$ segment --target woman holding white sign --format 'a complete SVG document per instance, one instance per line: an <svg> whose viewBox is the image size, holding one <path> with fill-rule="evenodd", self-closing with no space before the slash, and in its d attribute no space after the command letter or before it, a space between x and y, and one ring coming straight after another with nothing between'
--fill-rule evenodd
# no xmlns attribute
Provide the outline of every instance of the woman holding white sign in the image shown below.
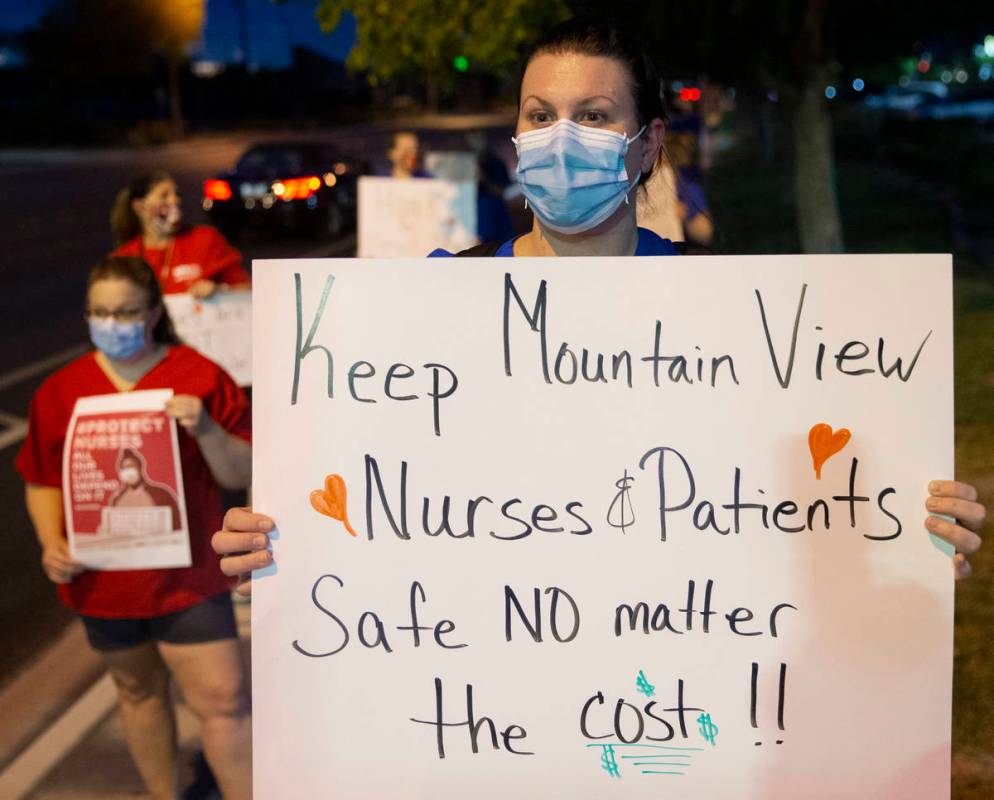
<svg viewBox="0 0 994 800"><path fill-rule="evenodd" d="M155 171L135 177L118 195L111 213L111 225L119 244L112 256L136 256L144 259L153 269L165 294L187 293L199 298L210 297L219 287L248 288L251 280L242 265L242 255L231 246L220 232L208 225L183 225L180 199L175 181L167 172Z"/></svg>
<svg viewBox="0 0 994 800"><path fill-rule="evenodd" d="M614 256L677 255L673 243L637 226L633 191L648 178L660 155L666 126L657 73L639 45L609 25L575 20L559 25L537 43L526 61L519 92L520 101L515 141L519 160L516 175L535 217L531 232L499 244L484 244L458 254L469 256ZM925 529L956 547L953 565L957 579L970 575L969 556L982 544L978 534L987 514L973 486L948 479L930 482ZM250 592L249 573L270 563L268 532L274 528L273 519L246 509L231 509L225 517L224 528L212 540L225 574L239 577L239 592ZM431 256L450 256L447 251L435 250Z"/></svg>
<svg viewBox="0 0 994 800"><path fill-rule="evenodd" d="M117 687L126 736L133 757L150 794L156 798L176 798L176 725L169 694L170 677L176 678L191 709L201 718L204 752L226 798L251 797L251 718L230 595L231 581L217 572L208 537L221 521L220 488L246 488L251 476L250 416L245 395L221 368L178 341L164 308L158 282L150 267L139 258L110 257L90 271L86 313L95 349L48 377L32 400L28 435L15 463L26 482L26 503L43 551L42 565L64 604L81 615L90 643L102 656ZM165 412L179 424L177 443L182 472L192 565L181 569L87 569L71 557L65 536L63 459L69 421L77 400L126 392L172 389ZM125 448L116 465L122 484L111 503L164 505L142 480L145 465L138 453ZM145 498L122 499L123 494L138 487Z"/></svg>

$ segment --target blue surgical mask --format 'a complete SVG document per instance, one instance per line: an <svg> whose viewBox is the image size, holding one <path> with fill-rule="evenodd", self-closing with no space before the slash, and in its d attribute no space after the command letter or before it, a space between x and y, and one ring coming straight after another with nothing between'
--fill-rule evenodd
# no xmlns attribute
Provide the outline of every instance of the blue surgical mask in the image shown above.
<svg viewBox="0 0 994 800"><path fill-rule="evenodd" d="M637 185L640 175L630 182L624 163L629 144L637 139L644 130L645 125L631 138L617 132L586 126L564 119L550 126L521 134L513 140L518 153L517 179L529 205L544 227L565 234L580 233L591 229L610 217L627 198L628 193Z"/></svg>
<svg viewBox="0 0 994 800"><path fill-rule="evenodd" d="M89 322L90 337L94 345L109 358L117 360L128 360L141 352L146 345L146 326L144 321L121 323L110 317L103 319L98 319L90 317Z"/></svg>

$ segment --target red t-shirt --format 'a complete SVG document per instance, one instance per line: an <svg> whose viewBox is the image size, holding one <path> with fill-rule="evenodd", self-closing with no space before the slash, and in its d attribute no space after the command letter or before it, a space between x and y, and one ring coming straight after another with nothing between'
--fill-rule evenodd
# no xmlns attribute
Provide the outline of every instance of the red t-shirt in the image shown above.
<svg viewBox="0 0 994 800"><path fill-rule="evenodd" d="M164 294L174 294L185 293L197 280L206 279L229 285L246 284L250 282L250 277L243 267L241 254L213 227L205 225L184 227L166 247L153 249L145 248L141 235L117 247L110 255L117 256L138 256L144 258L156 274Z"/></svg>
<svg viewBox="0 0 994 800"><path fill-rule="evenodd" d="M84 615L109 618L131 618L159 616L182 610L230 589L234 581L222 574L210 545L211 535L222 527L223 513L219 489L194 438L178 427L178 438L189 527L192 566L187 568L111 571L87 570L77 575L70 583L57 586L62 603ZM61 489L63 451L68 424L77 398L117 392L90 352L51 375L38 390L31 403L28 435L14 463L26 482ZM250 442L251 434L250 410L244 393L218 365L186 346L171 346L163 359L136 383L135 390L171 388L175 393L199 396L210 416L224 429Z"/></svg>

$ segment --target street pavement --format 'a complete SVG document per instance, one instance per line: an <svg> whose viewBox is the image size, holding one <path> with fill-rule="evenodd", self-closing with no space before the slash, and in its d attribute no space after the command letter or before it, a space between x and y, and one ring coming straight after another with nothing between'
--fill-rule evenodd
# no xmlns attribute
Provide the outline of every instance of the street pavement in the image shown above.
<svg viewBox="0 0 994 800"><path fill-rule="evenodd" d="M117 708L115 692L108 677L104 677L78 700L76 705L52 724L42 738L0 775L0 797L30 800L133 800L148 797L126 746L120 712ZM199 723L174 687L181 796L188 800L212 800L220 797L203 759L199 737ZM245 666L250 671L250 605L236 604L236 615Z"/></svg>

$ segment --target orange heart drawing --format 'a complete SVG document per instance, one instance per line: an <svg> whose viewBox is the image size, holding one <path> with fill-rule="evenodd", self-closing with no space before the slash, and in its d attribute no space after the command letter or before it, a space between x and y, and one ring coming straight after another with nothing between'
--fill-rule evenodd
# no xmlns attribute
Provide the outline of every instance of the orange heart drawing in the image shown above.
<svg viewBox="0 0 994 800"><path fill-rule="evenodd" d="M833 433L832 427L824 423L817 423L810 429L808 438L810 450L816 475L816 479L821 480L821 468L829 458L843 449L851 438L851 432L845 428L841 428Z"/></svg>
<svg viewBox="0 0 994 800"><path fill-rule="evenodd" d="M343 478L337 474L331 474L326 476L323 490L315 490L310 493L309 497L312 508L318 512L333 519L343 522L346 529L354 538L358 535L349 523L347 515L347 490Z"/></svg>

